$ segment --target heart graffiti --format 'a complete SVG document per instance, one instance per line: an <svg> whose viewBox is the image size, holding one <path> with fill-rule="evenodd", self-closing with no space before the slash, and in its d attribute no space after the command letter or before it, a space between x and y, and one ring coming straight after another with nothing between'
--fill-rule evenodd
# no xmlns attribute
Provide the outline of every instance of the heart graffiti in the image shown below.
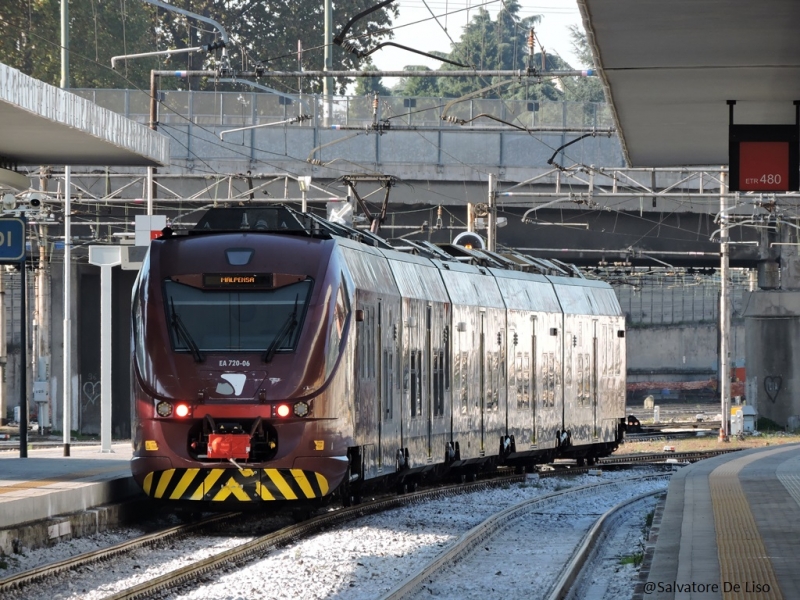
<svg viewBox="0 0 800 600"><path fill-rule="evenodd" d="M782 385L782 376L768 376L764 378L764 387L767 394L770 400L774 403L776 402L776 399Z"/></svg>

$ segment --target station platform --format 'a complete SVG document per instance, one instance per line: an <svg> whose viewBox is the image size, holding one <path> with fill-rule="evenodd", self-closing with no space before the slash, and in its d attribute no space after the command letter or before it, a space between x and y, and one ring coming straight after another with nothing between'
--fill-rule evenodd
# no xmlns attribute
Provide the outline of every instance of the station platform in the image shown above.
<svg viewBox="0 0 800 600"><path fill-rule="evenodd" d="M62 446L28 449L28 458L19 458L19 449L0 452L0 553L9 543L7 537L17 535L20 524L35 522L50 523L49 534L45 526L45 534L51 538L77 534L72 525L52 526L61 523L70 523L69 519L53 519L59 516L89 510L102 505L121 502L144 495L131 477L130 464L132 450L130 442L112 444L112 453L101 453L99 445L72 445L70 449L71 457L64 457ZM95 521L108 519L96 510L92 517Z"/></svg>
<svg viewBox="0 0 800 600"><path fill-rule="evenodd" d="M800 599L800 452L800 444L789 444L731 453L698 462L675 473L670 483L649 571L633 597L663 600L783 600Z"/></svg>

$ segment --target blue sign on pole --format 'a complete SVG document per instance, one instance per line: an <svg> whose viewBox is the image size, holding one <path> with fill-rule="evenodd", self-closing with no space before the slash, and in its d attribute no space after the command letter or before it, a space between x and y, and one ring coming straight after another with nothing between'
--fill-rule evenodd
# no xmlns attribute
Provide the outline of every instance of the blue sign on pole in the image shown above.
<svg viewBox="0 0 800 600"><path fill-rule="evenodd" d="M24 258L26 250L25 237L25 223L23 219L17 218L0 218L0 263L15 263L20 262Z"/></svg>

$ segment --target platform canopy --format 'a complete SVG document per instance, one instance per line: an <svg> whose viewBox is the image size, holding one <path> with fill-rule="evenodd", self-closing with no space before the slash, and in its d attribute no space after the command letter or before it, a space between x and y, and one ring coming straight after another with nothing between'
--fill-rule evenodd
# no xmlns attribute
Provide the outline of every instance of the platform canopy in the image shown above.
<svg viewBox="0 0 800 600"><path fill-rule="evenodd" d="M631 166L650 167L724 165L728 163L728 100L736 100L735 122L753 124L790 124L795 122L794 100L800 100L800 1L789 0L578 0L590 44L613 107L626 159Z"/></svg>
<svg viewBox="0 0 800 600"><path fill-rule="evenodd" d="M48 165L149 166L163 165L169 163L169 139L143 125L94 104L86 99L30 77L4 64L0 64L0 158L5 165L29 166Z"/></svg>

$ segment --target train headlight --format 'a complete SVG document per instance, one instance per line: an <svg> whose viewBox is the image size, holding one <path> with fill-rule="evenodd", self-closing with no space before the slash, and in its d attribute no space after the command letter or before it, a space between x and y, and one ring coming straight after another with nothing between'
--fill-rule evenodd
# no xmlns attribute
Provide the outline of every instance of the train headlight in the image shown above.
<svg viewBox="0 0 800 600"><path fill-rule="evenodd" d="M280 417L288 417L291 411L290 408L288 404L281 404L276 407L276 414Z"/></svg>
<svg viewBox="0 0 800 600"><path fill-rule="evenodd" d="M298 402L294 404L294 414L298 417L305 417L309 411L309 407L307 403L303 402Z"/></svg>
<svg viewBox="0 0 800 600"><path fill-rule="evenodd" d="M156 406L156 410L157 414L161 417L168 417L173 413L173 408L171 404L165 401L159 401Z"/></svg>
<svg viewBox="0 0 800 600"><path fill-rule="evenodd" d="M175 409L176 416L181 417L185 417L189 415L190 409L187 404L178 404Z"/></svg>

